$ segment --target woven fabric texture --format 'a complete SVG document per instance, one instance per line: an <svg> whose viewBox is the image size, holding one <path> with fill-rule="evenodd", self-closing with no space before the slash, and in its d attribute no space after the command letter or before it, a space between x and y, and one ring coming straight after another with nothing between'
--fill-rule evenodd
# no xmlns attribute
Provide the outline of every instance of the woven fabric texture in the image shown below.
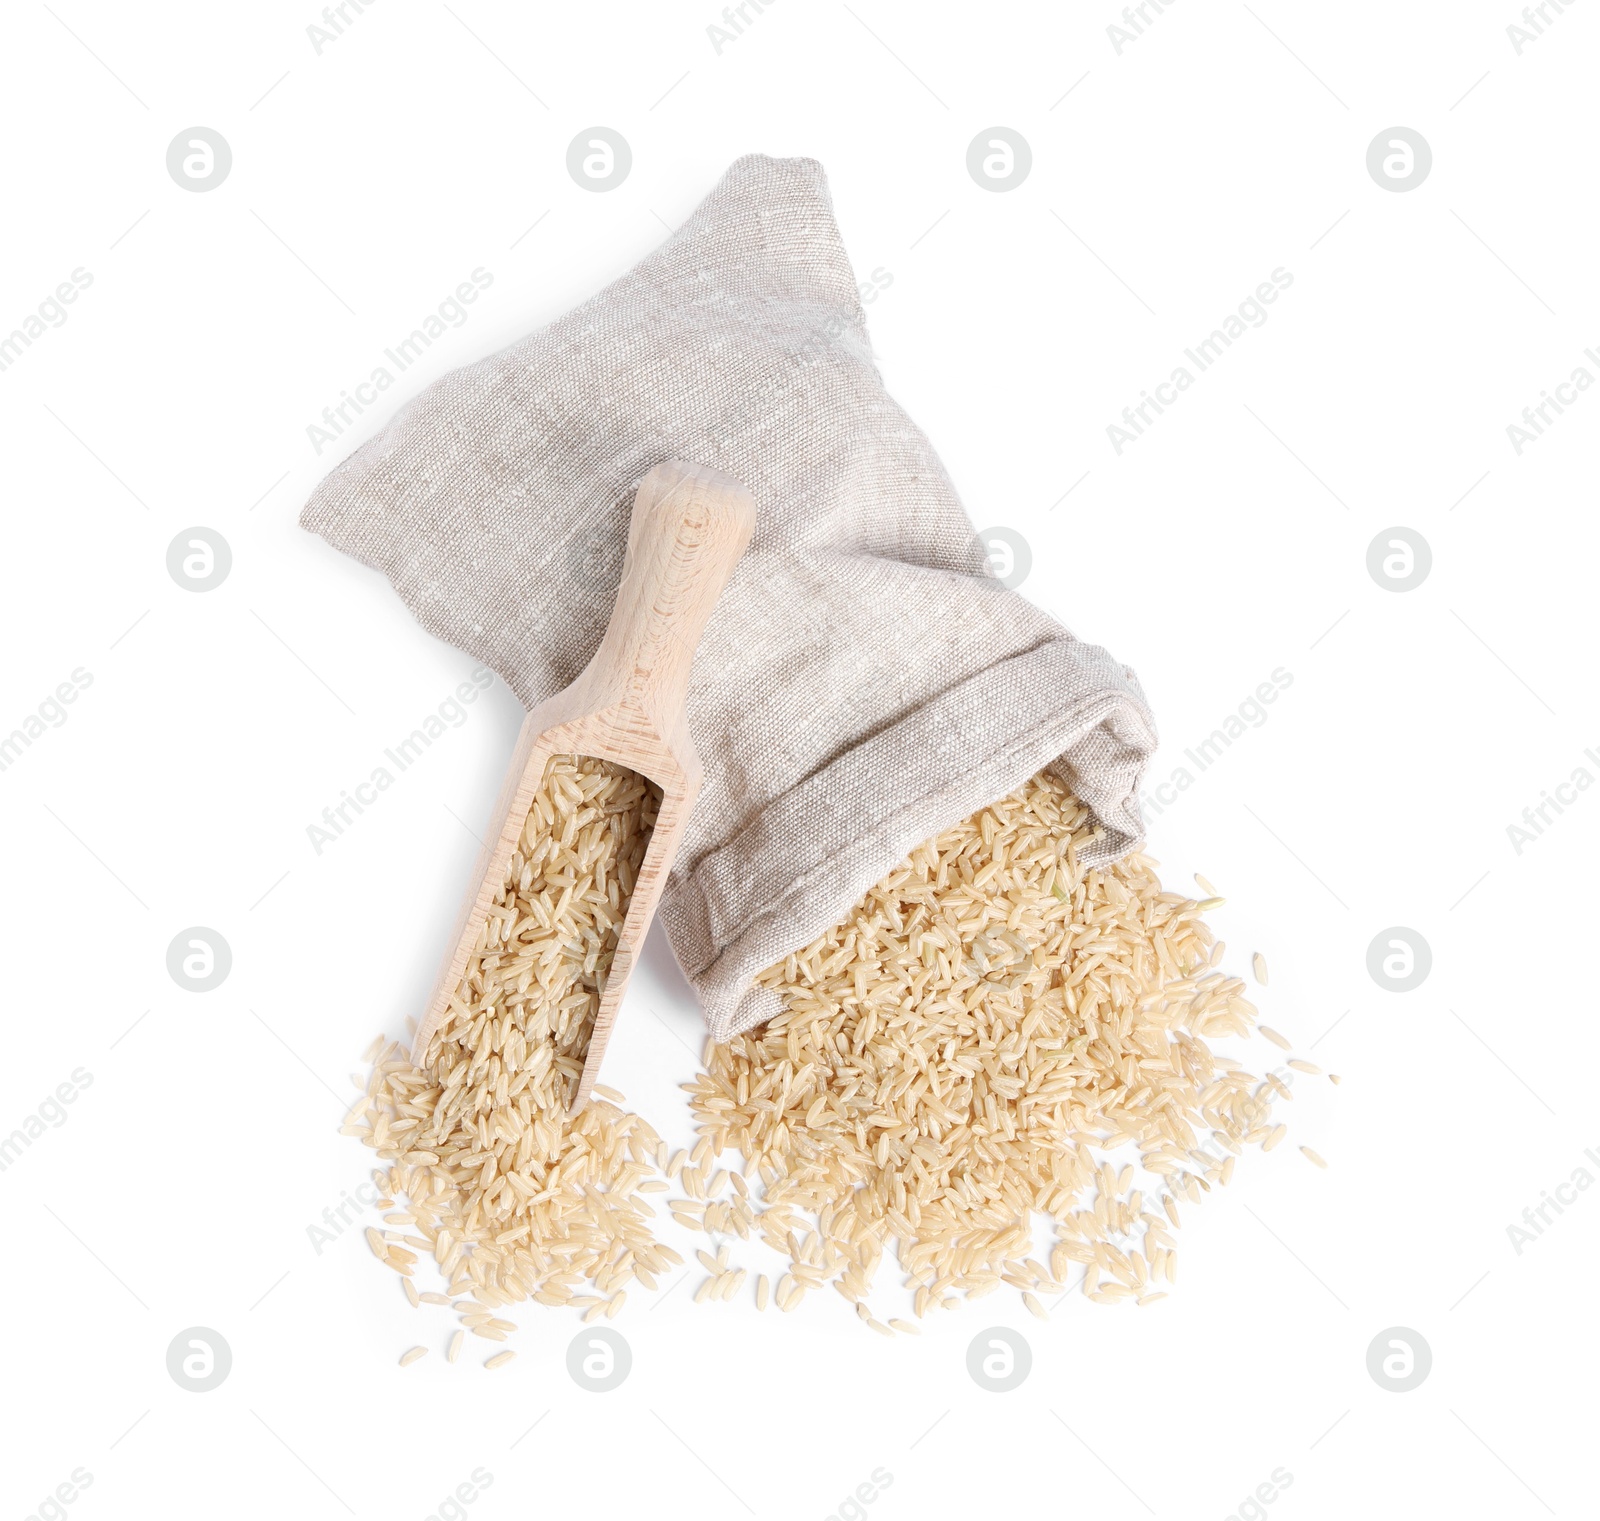
<svg viewBox="0 0 1600 1521"><path fill-rule="evenodd" d="M680 229L638 266L548 328L434 383L322 482L303 511L302 525L387 576L422 626L495 669L530 708L573 680L599 644L619 577L633 491L652 466L674 457L710 465L746 483L758 503L756 535L716 608L694 663L689 722L706 780L660 909L675 954L699 996L712 1036L720 1041L777 1013L776 995L751 987L755 974L841 920L862 893L920 843L1049 766L1092 808L1103 829L1099 858L1113 860L1141 839L1137 787L1156 735L1135 673L1000 583L931 444L887 394L872 357L857 286L816 161L755 156L738 160Z"/></svg>

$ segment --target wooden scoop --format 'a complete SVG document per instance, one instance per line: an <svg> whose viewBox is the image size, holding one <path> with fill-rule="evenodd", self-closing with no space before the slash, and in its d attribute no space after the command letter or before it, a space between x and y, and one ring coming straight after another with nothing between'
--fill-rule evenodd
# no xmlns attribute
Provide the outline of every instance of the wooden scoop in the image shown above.
<svg viewBox="0 0 1600 1521"><path fill-rule="evenodd" d="M754 499L738 481L707 467L672 460L649 471L635 496L623 572L610 622L594 658L571 685L527 714L474 873L474 889L464 906L443 968L414 1040L413 1060L419 1063L460 982L492 903L505 884L509 864L551 756L561 753L589 756L627 766L661 787L661 804L601 994L581 1079L569 1112L576 1115L590 1096L618 1009L703 779L702 768L689 737L685 699L693 656L715 603L749 541L755 522Z"/></svg>

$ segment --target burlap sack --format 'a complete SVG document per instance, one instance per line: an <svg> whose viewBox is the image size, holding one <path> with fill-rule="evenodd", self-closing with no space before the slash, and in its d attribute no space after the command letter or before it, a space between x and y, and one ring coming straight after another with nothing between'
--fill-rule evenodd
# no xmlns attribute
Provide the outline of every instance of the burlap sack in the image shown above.
<svg viewBox="0 0 1600 1521"><path fill-rule="evenodd" d="M424 627L495 669L530 708L570 682L596 648L614 597L634 487L650 468L671 456L705 463L743 480L758 503L755 539L715 610L694 665L690 727L707 779L660 909L674 950L719 1041L777 1013L777 996L751 987L753 975L841 919L858 897L912 848L1050 766L1102 822L1101 857L1115 859L1142 836L1136 793L1155 729L1133 671L1072 634L997 580L932 446L887 394L873 362L855 277L837 232L820 164L752 155L738 161L682 227L633 270L545 330L436 382L324 480L303 512L302 525L387 576Z"/></svg>

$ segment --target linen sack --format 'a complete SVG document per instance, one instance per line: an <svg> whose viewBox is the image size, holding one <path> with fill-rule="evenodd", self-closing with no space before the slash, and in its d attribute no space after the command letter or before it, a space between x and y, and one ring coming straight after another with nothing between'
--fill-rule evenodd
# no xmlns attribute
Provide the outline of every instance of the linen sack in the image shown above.
<svg viewBox="0 0 1600 1521"><path fill-rule="evenodd" d="M695 662L689 697L690 730L706 779L659 909L674 951L719 1042L778 1013L779 995L751 986L757 973L843 919L858 898L915 847L1048 766L1090 807L1104 831L1090 859L1113 860L1141 839L1137 786L1156 736L1135 672L1067 630L999 580L930 442L888 395L873 360L857 286L818 162L753 155L738 160L678 231L629 272L548 328L437 381L318 485L300 522L388 578L423 627L495 669L530 709L575 678L597 646L613 605L635 486L654 465L673 457L714 466L745 483L758 505L754 540L714 610Z"/></svg>

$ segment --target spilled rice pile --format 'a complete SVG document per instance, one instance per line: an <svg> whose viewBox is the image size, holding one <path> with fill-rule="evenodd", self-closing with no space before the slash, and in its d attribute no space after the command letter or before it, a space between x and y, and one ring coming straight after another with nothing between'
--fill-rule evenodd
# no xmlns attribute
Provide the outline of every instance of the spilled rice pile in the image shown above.
<svg viewBox="0 0 1600 1521"><path fill-rule="evenodd" d="M345 1124L391 1165L375 1174L388 1229L367 1231L373 1252L407 1279L408 1297L423 1298L410 1283L419 1252L433 1255L448 1292L425 1294L427 1302L456 1303L466 1331L501 1341L516 1326L492 1312L528 1298L615 1315L632 1281L654 1289L656 1277L683 1259L653 1238L646 1193L667 1188L655 1173L661 1141L643 1118L616 1109L603 1089L574 1121L567 1116L605 979L659 803L660 791L633 772L608 763L566 756L553 759L465 975L419 1068L397 1042L378 1053L370 1081Z"/></svg>
<svg viewBox="0 0 1600 1521"><path fill-rule="evenodd" d="M1038 1294L1060 1294L1075 1266L1090 1299L1153 1301L1176 1279L1179 1205L1229 1181L1244 1146L1275 1147L1286 1129L1271 1114L1290 1090L1276 1075L1261 1079L1210 1049L1210 1039L1249 1035L1257 1015L1240 980L1217 970L1223 949L1202 920L1203 903L1162 889L1152 860L1137 853L1106 869L1082 869L1077 858L1097 832L1088 810L1054 777L1041 773L1016 792L924 845L864 897L847 920L762 975L785 999L784 1015L708 1054L708 1070L688 1088L706 1149L736 1148L762 1181L762 1207L673 1204L674 1212L713 1231L748 1224L792 1262L776 1293L781 1307L830 1282L868 1318L863 1302L886 1251L893 1250L919 1314L1011 1284L1041 1316ZM1048 1264L1033 1257L1035 1214L1054 1221Z"/></svg>
<svg viewBox="0 0 1600 1521"><path fill-rule="evenodd" d="M379 1150L386 1231L368 1231L374 1252L404 1276L410 1298L456 1306L466 1332L500 1341L515 1326L493 1312L526 1299L614 1316L634 1281L646 1288L682 1258L653 1237L651 1195L679 1186L668 1207L678 1224L711 1236L696 1300L733 1298L747 1283L746 1242L760 1241L789 1260L777 1279L756 1275L755 1303L787 1310L829 1284L877 1331L915 1330L906 1319L879 1320L866 1305L888 1253L917 1316L1011 1285L1042 1318L1041 1297L1077 1287L1099 1303L1158 1300L1176 1280L1179 1207L1228 1182L1244 1147L1274 1148L1286 1132L1272 1110L1290 1091L1280 1075L1254 1076L1209 1043L1252 1033L1256 1012L1201 915L1218 901L1163 891L1153 861L1137 853L1108 868L1084 868L1078 859L1097 831L1088 810L1047 773L921 847L863 897L846 921L762 974L786 1010L763 1028L707 1050L707 1069L688 1086L700 1141L673 1156L651 1127L602 1096L573 1121L565 1112L654 812L656 791L632 772L569 756L553 762L481 944L420 1069L397 1044L383 1052L346 1128ZM418 1294L410 1281L419 1251L434 1255L448 1292ZM1041 1218L1054 1237L1034 1253Z"/></svg>

